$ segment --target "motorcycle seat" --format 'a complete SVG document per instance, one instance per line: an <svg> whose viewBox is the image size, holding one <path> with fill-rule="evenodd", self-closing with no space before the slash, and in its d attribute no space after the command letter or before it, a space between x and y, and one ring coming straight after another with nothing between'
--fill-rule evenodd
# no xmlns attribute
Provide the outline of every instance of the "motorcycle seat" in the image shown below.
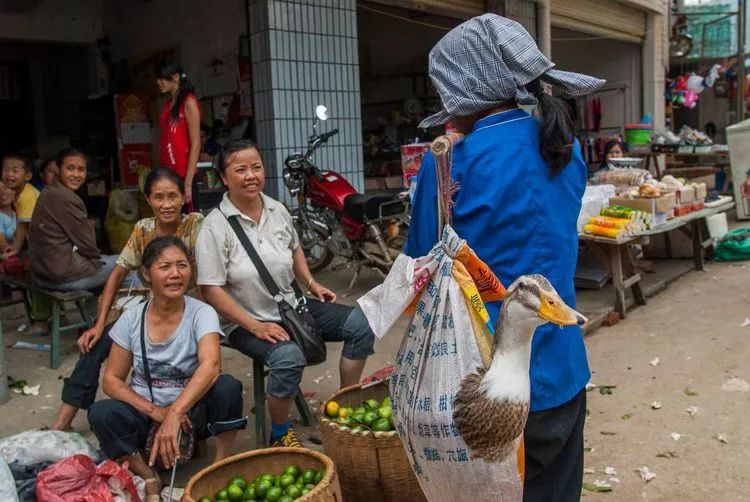
<svg viewBox="0 0 750 502"><path fill-rule="evenodd" d="M402 213L405 209L404 201L400 201L394 193L386 192L373 192L364 194L352 194L345 199L344 203L343 214L359 222L363 222L396 215ZM383 209L381 214L381 205L388 203Z"/></svg>

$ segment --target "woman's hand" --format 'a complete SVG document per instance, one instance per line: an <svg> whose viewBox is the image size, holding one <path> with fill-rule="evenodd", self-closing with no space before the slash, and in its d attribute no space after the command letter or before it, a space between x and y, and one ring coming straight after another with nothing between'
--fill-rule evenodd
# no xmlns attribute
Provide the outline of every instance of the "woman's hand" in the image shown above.
<svg viewBox="0 0 750 502"><path fill-rule="evenodd" d="M179 432L182 427L184 433L189 433L192 429L192 424L186 414L182 415L170 409L166 414L165 418L155 435L154 442L149 460L149 465L153 467L158 456L161 456L162 464L165 468L171 468L179 457L180 452L179 447Z"/></svg>
<svg viewBox="0 0 750 502"><path fill-rule="evenodd" d="M188 181L186 178L185 183L185 192L184 203L189 205L192 201L192 180Z"/></svg>
<svg viewBox="0 0 750 502"><path fill-rule="evenodd" d="M152 411L147 415L155 422L160 423L164 423L165 419L169 409L164 407L161 407L154 405Z"/></svg>
<svg viewBox="0 0 750 502"><path fill-rule="evenodd" d="M288 341L290 338L286 331L278 324L270 322L261 322L250 332L259 339L275 345L278 342Z"/></svg>
<svg viewBox="0 0 750 502"><path fill-rule="evenodd" d="M324 286L320 284L315 281L313 281L310 286L310 293L316 297L319 301L323 302L327 302L334 303L337 298L336 294Z"/></svg>
<svg viewBox="0 0 750 502"><path fill-rule="evenodd" d="M92 328L88 329L81 334L77 341L77 345L79 350L82 354L88 354L93 347L101 338L103 334L103 328L98 326L99 325L94 325Z"/></svg>

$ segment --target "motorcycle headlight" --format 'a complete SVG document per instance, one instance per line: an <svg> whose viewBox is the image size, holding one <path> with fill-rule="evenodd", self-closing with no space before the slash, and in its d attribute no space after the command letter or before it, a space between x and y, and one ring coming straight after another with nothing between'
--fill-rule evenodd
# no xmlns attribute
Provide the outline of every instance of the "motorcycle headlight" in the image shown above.
<svg viewBox="0 0 750 502"><path fill-rule="evenodd" d="M289 190L292 195L298 192L301 188L301 181L300 177L291 172L288 168L284 168L282 175L284 184Z"/></svg>

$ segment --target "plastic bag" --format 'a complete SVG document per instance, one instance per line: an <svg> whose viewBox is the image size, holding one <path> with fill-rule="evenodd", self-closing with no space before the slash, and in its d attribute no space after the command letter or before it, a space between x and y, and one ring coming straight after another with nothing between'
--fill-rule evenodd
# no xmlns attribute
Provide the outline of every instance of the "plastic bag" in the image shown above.
<svg viewBox="0 0 750 502"><path fill-rule="evenodd" d="M616 195L615 185L592 185L586 186L578 219L577 221L578 233L582 233L585 226L591 218L600 214L601 210L609 206L609 199Z"/></svg>
<svg viewBox="0 0 750 502"><path fill-rule="evenodd" d="M520 436L511 446L512 453L501 461L491 462L472 457L453 420L453 402L464 377L491 360L492 340L479 290L480 283L472 279L467 270L456 257L466 245L450 227L445 226L442 241L436 244L427 257L411 259L403 255L398 256L385 282L358 300L376 336L382 337L409 306L414 305L414 314L398 351L391 383L391 394L395 424L413 469L428 501L463 501L469 493L472 501L520 501L522 497L522 465L519 456Z"/></svg>
<svg viewBox="0 0 750 502"><path fill-rule="evenodd" d="M20 465L24 466L48 462L56 462L76 454L83 454L95 460L99 458L95 449L79 434L59 431L27 431L0 440L0 456L9 464L16 462Z"/></svg>
<svg viewBox="0 0 750 502"><path fill-rule="evenodd" d="M37 481L37 499L46 502L115 502L115 496L128 502L139 502L140 498L133 481L132 477L126 468L111 460L107 460L97 468L91 459L84 455L75 455L50 466L39 474Z"/></svg>
<svg viewBox="0 0 750 502"><path fill-rule="evenodd" d="M714 256L717 261L737 261L750 260L750 228L740 228L729 232L722 237L715 247Z"/></svg>
<svg viewBox="0 0 750 502"><path fill-rule="evenodd" d="M131 191L126 191L119 189L115 189L110 193L108 208L104 224L104 229L106 233L110 247L113 252L119 253L124 247L135 225L139 218L138 193Z"/></svg>
<svg viewBox="0 0 750 502"><path fill-rule="evenodd" d="M18 498L16 488L15 481L11 472L7 464L4 460L0 459L0 499L4 502L18 502Z"/></svg>

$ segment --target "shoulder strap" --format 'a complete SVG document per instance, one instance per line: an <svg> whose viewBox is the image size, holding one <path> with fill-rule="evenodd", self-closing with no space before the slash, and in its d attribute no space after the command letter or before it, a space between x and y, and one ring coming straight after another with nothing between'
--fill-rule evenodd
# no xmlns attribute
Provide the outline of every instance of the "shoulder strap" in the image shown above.
<svg viewBox="0 0 750 502"><path fill-rule="evenodd" d="M460 143L463 139L463 135L456 133L449 133L451 134L439 137L433 141L431 148L435 161L437 187L438 215L440 234L446 225L451 225L452 221L453 195L458 189L457 185L453 182L451 173L452 167L452 153L453 147ZM441 235L437 236L440 240Z"/></svg>
<svg viewBox="0 0 750 502"><path fill-rule="evenodd" d="M253 263L270 294L275 298L280 294L280 290L276 283L265 266L262 260L242 228L236 216L228 217L221 211L224 216L235 233L250 259Z"/></svg>
<svg viewBox="0 0 750 502"><path fill-rule="evenodd" d="M152 402L154 402L152 383L146 350L145 335L145 325L148 306L150 302L146 302L143 308L140 326L140 336L144 374L149 390Z"/></svg>

